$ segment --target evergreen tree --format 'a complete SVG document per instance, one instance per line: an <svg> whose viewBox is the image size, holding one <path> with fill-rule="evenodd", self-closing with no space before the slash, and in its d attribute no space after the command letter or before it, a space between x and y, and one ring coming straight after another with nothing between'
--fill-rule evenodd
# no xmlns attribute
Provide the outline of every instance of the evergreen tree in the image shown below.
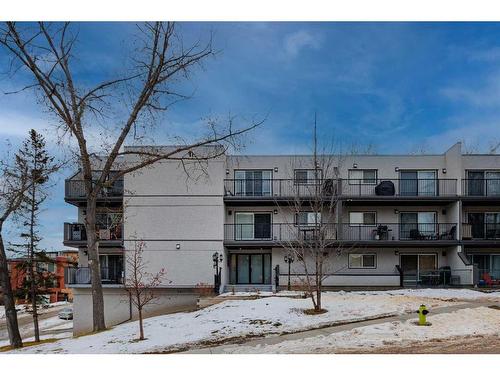
<svg viewBox="0 0 500 375"><path fill-rule="evenodd" d="M43 263L54 262L46 254L44 249L40 249L40 242L42 238L40 234L38 217L42 206L48 195L47 190L50 174L58 170L58 166L47 152L44 137L31 128L28 139L23 144L17 155L27 167L28 176L31 184L24 194L18 215L22 228L21 236L22 243L14 244L15 251L22 254L23 261L19 266L25 272L25 286L28 298L32 305L32 312L34 325L35 341L40 342L37 306L39 291L46 290L51 278L49 274L39 269L38 264Z"/></svg>

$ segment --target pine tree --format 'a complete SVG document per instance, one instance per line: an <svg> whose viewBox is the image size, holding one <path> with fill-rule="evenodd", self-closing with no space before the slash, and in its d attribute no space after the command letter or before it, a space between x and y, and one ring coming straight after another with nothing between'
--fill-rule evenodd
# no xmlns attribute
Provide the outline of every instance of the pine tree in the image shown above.
<svg viewBox="0 0 500 375"><path fill-rule="evenodd" d="M58 170L59 166L54 162L54 158L49 155L46 149L44 137L31 128L28 139L23 144L17 155L27 167L30 182L30 186L25 193L20 207L19 216L23 228L20 235L22 243L12 245L18 253L22 252L24 261L19 266L25 272L26 278L25 286L27 294L32 305L32 310L35 338L36 343L40 341L37 307L39 291L46 289L48 280L51 276L44 272L39 270L38 264L42 263L53 262L39 246L42 239L39 229L39 222L38 218L42 205L48 196L47 189L50 174Z"/></svg>

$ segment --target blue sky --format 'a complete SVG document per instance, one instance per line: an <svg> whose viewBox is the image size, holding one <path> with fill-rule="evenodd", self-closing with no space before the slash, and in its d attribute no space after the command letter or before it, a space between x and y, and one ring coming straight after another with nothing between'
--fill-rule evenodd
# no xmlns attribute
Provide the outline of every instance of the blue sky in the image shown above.
<svg viewBox="0 0 500 375"><path fill-rule="evenodd" d="M246 138L246 152L256 154L283 153L304 153L309 151L313 115L317 111L319 131L323 139L334 139L347 149L354 145L359 151L369 146L379 153L442 152L459 140L464 141L468 149L484 152L500 140L500 24L496 23L184 23L179 25L186 39L192 40L213 30L216 49L222 50L217 56L208 60L183 87L193 98L172 108L162 120L172 134L187 134L208 114L224 116L230 112L243 118L268 115L264 126ZM79 80L91 83L112 76L123 67L123 60L136 27L133 23L87 23L73 25L79 29L78 59L73 66ZM13 77L0 75L0 155L5 151L6 139L16 146L32 127L45 132L51 149L57 154L64 148L54 144L53 120L41 108L32 94L2 95L26 82L26 77L21 74ZM55 179L56 184L43 214L45 246L52 249L62 249L62 222L76 220L76 209L63 202L63 180L71 173L67 170ZM6 71L7 57L5 51L0 49L0 71ZM10 225L7 237L15 237L15 231Z"/></svg>

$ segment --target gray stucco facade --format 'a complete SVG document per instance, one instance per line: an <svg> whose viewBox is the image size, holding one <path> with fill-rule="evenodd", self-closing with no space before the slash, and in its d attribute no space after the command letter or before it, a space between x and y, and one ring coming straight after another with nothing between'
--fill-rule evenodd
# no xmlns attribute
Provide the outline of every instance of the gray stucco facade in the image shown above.
<svg viewBox="0 0 500 375"><path fill-rule="evenodd" d="M108 321L116 323L129 317L129 304L115 303L124 290L121 284L127 276L126 257L138 238L145 243L145 258L152 273L163 267L167 275L160 289L165 308L193 306L195 302L187 296L172 298L172 293L183 291L192 296L214 287L213 253L222 254L220 290L263 289L274 290L286 286L289 270L284 258L289 250L284 245L283 236L304 235L308 223L298 222L294 201L307 182L308 170L313 170L312 157L291 155L241 156L225 155L209 161L202 170L194 165L188 166L188 173L178 161L162 161L151 167L124 177L122 197L112 204L112 212L120 213L122 226L118 236L100 242L100 254L109 256L105 262L119 270L120 275L111 280L112 287L105 288L105 298L115 302ZM495 278L500 270L500 155L463 155L459 142L442 155L345 155L334 160L334 174L321 175L322 188L327 181L331 194L336 195L335 207L320 216L332 244L325 285L332 287L397 287L424 283L471 286L482 282L485 273ZM88 285L75 285L75 317L80 309L88 309ZM80 267L86 267L85 243L67 237L65 232L65 244L80 248ZM301 285L301 262L296 261L291 266L292 284ZM67 191L67 201L78 206L80 222L85 214L85 206L71 201ZM383 181L394 190L380 194L377 188ZM107 202L102 205L103 212L110 212ZM84 321L79 327L88 327Z"/></svg>

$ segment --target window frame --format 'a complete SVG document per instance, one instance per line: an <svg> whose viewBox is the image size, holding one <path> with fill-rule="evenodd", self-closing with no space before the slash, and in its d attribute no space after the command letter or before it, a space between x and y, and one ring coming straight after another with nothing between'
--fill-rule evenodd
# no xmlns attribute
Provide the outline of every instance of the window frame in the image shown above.
<svg viewBox="0 0 500 375"><path fill-rule="evenodd" d="M296 168L298 169L294 169L294 185L315 185L317 180L318 181L320 185L321 184L323 180L323 170L320 168L316 169L308 168ZM315 171L319 172L319 179L314 177L311 179L307 178L305 182L304 183L302 179L297 179L297 172L317 172Z"/></svg>
<svg viewBox="0 0 500 375"><path fill-rule="evenodd" d="M349 185L376 185L378 181L378 169L349 169L348 172L348 181ZM366 171L374 172L375 174L374 178L374 182L365 182L365 178L364 173ZM362 178L355 178L351 177L351 172L362 172L363 175ZM353 182L356 181L358 182Z"/></svg>
<svg viewBox="0 0 500 375"><path fill-rule="evenodd" d="M304 227L306 228L311 227L317 224L320 225L322 225L322 217L321 212L307 211L301 211L295 214L295 226L300 227ZM312 214L319 215L319 219L318 223L311 223L307 222L306 224L301 224L299 221L299 215L302 214Z"/></svg>
<svg viewBox="0 0 500 375"><path fill-rule="evenodd" d="M369 227L373 226L373 227L377 226L377 211L350 211L349 214L349 226L352 227L357 227L361 226L365 227ZM352 223L351 220L351 214L354 213L359 213L363 214L363 223ZM364 214L368 214L366 213L374 214L374 223L372 224L364 224Z"/></svg>
<svg viewBox="0 0 500 375"><path fill-rule="evenodd" d="M373 252L374 253L364 253L360 254L356 253L349 253L348 256L348 268L351 269L376 269L377 267L377 253ZM353 266L351 263L351 256L354 256L352 255L360 256L361 258L361 265L359 266ZM364 263L364 257L367 256L373 256L373 262L374 266L365 266Z"/></svg>

